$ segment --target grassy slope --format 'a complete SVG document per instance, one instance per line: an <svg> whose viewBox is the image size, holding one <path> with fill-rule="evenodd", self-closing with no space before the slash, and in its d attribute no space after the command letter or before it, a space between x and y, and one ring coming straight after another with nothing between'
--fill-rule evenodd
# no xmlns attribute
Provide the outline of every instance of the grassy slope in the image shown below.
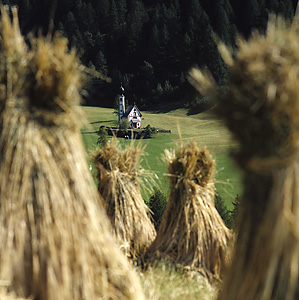
<svg viewBox="0 0 299 300"><path fill-rule="evenodd" d="M164 191L168 191L168 186L165 174L166 168L161 158L165 149L175 149L180 142L180 137L177 128L179 126L183 142L184 143L195 137L200 145L206 145L213 155L217 163L217 171L216 178L218 191L225 201L229 204L233 201L236 194L241 192L240 173L229 158L229 150L234 145L229 134L219 120L215 119L213 115L208 112L197 115L189 116L186 115L186 110L181 109L162 114L143 112L144 121L143 126L149 124L154 127L162 129L171 129L173 133L161 133L156 135L151 139L141 141L146 144L146 155L142 164L146 168L155 171L159 177L159 184ZM217 288L207 284L205 279L198 277L191 279L182 276L181 272L174 270L170 267L162 264L153 268L149 268L146 272L138 272L145 293L146 299L153 300L184 300L207 299L212 300L217 298ZM94 151L96 147L97 135L94 133L83 133L95 131L102 125L111 126L116 124L116 117L111 109L88 107L83 107L89 123L82 130L82 136L88 152ZM123 144L131 142L127 140L120 139Z"/></svg>
<svg viewBox="0 0 299 300"><path fill-rule="evenodd" d="M241 193L240 173L230 158L229 155L230 150L234 145L229 133L220 121L216 119L211 112L205 112L197 115L187 116L187 111L183 109L180 109L165 113L143 112L143 124L144 128L147 124L160 129L170 129L173 133L160 133L149 139L143 141L146 145L146 154L142 163L144 168L152 170L158 175L159 179L158 183L164 192L169 191L165 165L162 159L164 149L175 149L180 142L180 136L178 130L180 128L183 144L195 137L200 145L206 145L213 155L217 163L216 180L216 187L218 192L230 208L232 202L237 194ZM92 151L96 148L97 134L88 133L96 130L102 125L111 126L116 124L117 118L112 109L91 107L82 107L86 114L89 125L84 126L82 130L82 136L88 152ZM122 139L122 143L127 143L131 141Z"/></svg>

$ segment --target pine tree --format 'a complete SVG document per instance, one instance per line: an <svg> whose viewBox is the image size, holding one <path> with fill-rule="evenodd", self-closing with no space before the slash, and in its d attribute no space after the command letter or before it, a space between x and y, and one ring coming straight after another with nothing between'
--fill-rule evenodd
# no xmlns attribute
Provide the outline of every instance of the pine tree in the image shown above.
<svg viewBox="0 0 299 300"><path fill-rule="evenodd" d="M139 37L142 30L142 27L144 23L148 21L148 15L146 10L145 9L143 2L137 0L133 1L131 0L131 5L129 9L129 15L131 16L128 21L128 32L129 38L136 41Z"/></svg>
<svg viewBox="0 0 299 300"><path fill-rule="evenodd" d="M253 29L256 28L261 29L260 17L261 17L259 4L258 4L257 0L246 0L248 1L243 1L243 5L241 5L241 8L239 18L239 28L241 31L246 37L250 35Z"/></svg>
<svg viewBox="0 0 299 300"><path fill-rule="evenodd" d="M148 15L146 10L142 2L138 0L130 0L128 7L128 12L130 16L127 21L127 55L134 61L140 61L139 57L143 54L139 51L137 51L137 47L141 39L141 34L143 29L143 25L149 20Z"/></svg>
<svg viewBox="0 0 299 300"><path fill-rule="evenodd" d="M156 52L157 53L160 43L160 33L158 28L156 24L154 24L151 30L150 36L149 38L149 42L148 47L150 55L151 53L150 57L155 57Z"/></svg>
<svg viewBox="0 0 299 300"><path fill-rule="evenodd" d="M103 52L101 51L99 51L96 55L94 62L96 69L97 70L102 73L102 74L107 75L108 72L107 61Z"/></svg>
<svg viewBox="0 0 299 300"><path fill-rule="evenodd" d="M64 24L66 31L69 37L74 37L79 28L78 27L77 22L74 16L73 12L69 11L67 14L65 23Z"/></svg>
<svg viewBox="0 0 299 300"><path fill-rule="evenodd" d="M86 66L91 62L97 70L103 73L108 73L114 79L112 84L101 88L100 94L104 95L102 99L112 99L115 94L116 83L121 77L128 76L128 92L132 101L142 98L146 101L153 95L161 100L166 93L165 84L167 79L174 92L182 101L193 96L185 80L181 81L182 75L194 64L203 65L208 65L219 82L223 82L226 74L226 70L211 35L215 32L227 45L234 46L236 30L246 37L251 33L253 28L265 30L268 19L268 14L272 12L281 14L287 18L292 18L298 1L292 0L169 0L162 1L156 0L65 0L57 1L45 0L41 1L33 0L3 0L4 4L18 5L20 12L20 23L25 33L33 29L36 33L40 27L45 35L51 18L54 22L54 31L58 30L70 40L70 46L76 46L82 55L81 60ZM54 19L49 13L56 1ZM94 79L92 83L98 88L98 82ZM158 92L157 87L160 82Z"/></svg>
<svg viewBox="0 0 299 300"><path fill-rule="evenodd" d="M92 49L94 46L94 38L91 32L87 31L85 31L84 34L84 38L85 48L88 49Z"/></svg>
<svg viewBox="0 0 299 300"><path fill-rule="evenodd" d="M205 4L203 6L210 19L212 28L223 42L228 45L234 45L235 41L236 29L234 22L235 22L234 18L235 18L233 10L229 0L210 0L202 2Z"/></svg>
<svg viewBox="0 0 299 300"><path fill-rule="evenodd" d="M214 201L215 201L215 206L219 214L228 228L231 228L232 223L231 218L231 214L226 205L224 201L219 194L216 194Z"/></svg>
<svg viewBox="0 0 299 300"><path fill-rule="evenodd" d="M94 2L95 11L96 13L100 29L101 32L104 33L109 32L110 28L110 0L93 0Z"/></svg>
<svg viewBox="0 0 299 300"><path fill-rule="evenodd" d="M119 34L120 30L120 20L118 12L118 9L115 0L111 0L110 5L110 9L111 27L111 32L115 35Z"/></svg>
<svg viewBox="0 0 299 300"><path fill-rule="evenodd" d="M167 45L169 41L170 37L170 35L166 24L164 24L161 31L161 43L162 41L163 45Z"/></svg>
<svg viewBox="0 0 299 300"><path fill-rule="evenodd" d="M279 5L279 14L280 14L285 18L289 20L291 20L293 18L294 14L292 3L292 1L290 0L280 0Z"/></svg>
<svg viewBox="0 0 299 300"><path fill-rule="evenodd" d="M127 24L127 5L126 0L117 0L117 6L119 19L119 23L120 31L123 32L125 31Z"/></svg>
<svg viewBox="0 0 299 300"><path fill-rule="evenodd" d="M166 197L161 190L156 187L153 188L153 193L150 197L147 204L153 214L154 224L157 231L161 222L162 217L166 207L167 203Z"/></svg>
<svg viewBox="0 0 299 300"><path fill-rule="evenodd" d="M98 131L97 134L99 137L98 136L97 145L98 143L99 147L101 147L105 146L108 140L108 132L106 127L105 126L101 126Z"/></svg>

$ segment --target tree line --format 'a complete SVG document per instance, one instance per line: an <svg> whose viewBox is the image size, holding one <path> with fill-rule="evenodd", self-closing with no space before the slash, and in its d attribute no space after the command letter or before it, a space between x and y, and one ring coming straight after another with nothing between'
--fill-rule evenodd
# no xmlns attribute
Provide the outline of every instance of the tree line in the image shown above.
<svg viewBox="0 0 299 300"><path fill-rule="evenodd" d="M154 107L162 103L173 102L178 102L182 105L200 107L205 99L200 100L186 80L186 72L194 65L207 66L211 71L219 84L224 84L227 73L226 67L219 54L212 36L213 31L227 45L233 49L236 45L236 33L248 37L254 28L259 31L265 30L269 13L279 14L292 20L298 0L166 0L162 2L157 0L7 0L4 4L15 5L19 7L20 25L24 34L31 32L46 34L50 32L58 31L69 39L70 47L76 47L83 63L88 67L96 70L112 78L112 83L108 84L97 78L91 78L85 94L85 103L91 105L113 107L113 102L119 90L120 82L125 88L125 93L131 104L134 102L143 109Z"/></svg>

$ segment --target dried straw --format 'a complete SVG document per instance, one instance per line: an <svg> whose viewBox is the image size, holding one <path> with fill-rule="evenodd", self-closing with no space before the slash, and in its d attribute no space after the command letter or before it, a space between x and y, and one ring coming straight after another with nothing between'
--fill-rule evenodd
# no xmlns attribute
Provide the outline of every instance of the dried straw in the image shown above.
<svg viewBox="0 0 299 300"><path fill-rule="evenodd" d="M107 214L112 224L114 234L119 243L122 250L129 258L135 259L144 253L156 236L156 231L150 217L149 210L144 201L141 194L140 187L141 180L145 172L140 165L140 159L144 151L144 147L140 143L136 144L132 143L122 150L116 138L114 138L104 146L98 149L94 156L94 163L97 169L98 187L99 192L103 199Z"/></svg>
<svg viewBox="0 0 299 300"><path fill-rule="evenodd" d="M235 61L231 64L227 91L225 93L215 92L216 88L209 89L206 80L198 80L197 71L192 75L200 91L217 100L217 110L241 145L235 156L241 167L245 170L243 202L241 206L235 255L220 294L220 299L272 299L298 299L299 293L299 164L298 156L299 144L299 29L298 15L291 24L271 15L265 36L254 33L248 41L239 39L238 50L235 55Z"/></svg>
<svg viewBox="0 0 299 300"><path fill-rule="evenodd" d="M12 23L5 8L1 6L0 41L0 198L0 282L7 282L7 299L25 298L30 297L41 300L124 299L143 299L143 294L137 277L129 264L117 247L112 237L109 221L99 201L92 177L89 172L79 129L78 119L81 118L79 105L80 99L78 90L81 86L82 80L79 64L74 51L68 53L66 40L57 36L45 39L41 37L30 39L30 49L25 43L19 31L16 8L14 10Z"/></svg>
<svg viewBox="0 0 299 300"><path fill-rule="evenodd" d="M173 263L192 271L197 271L212 281L220 281L221 268L227 263L228 253L228 244L231 237L231 233L224 223L215 207L214 200L215 189L213 176L215 167L215 163L207 149L200 149L197 145L195 141L191 141L187 146L181 146L175 154L165 150L165 158L168 168L171 184L171 190L170 197L157 234L157 237L147 252L144 258L145 262L155 260L156 257L167 258Z"/></svg>
<svg viewBox="0 0 299 300"><path fill-rule="evenodd" d="M21 297L17 297L14 292L10 291L10 293L7 289L7 282L4 282L4 283L0 281L0 299L3 300L34 300L34 298L32 297L25 298Z"/></svg>

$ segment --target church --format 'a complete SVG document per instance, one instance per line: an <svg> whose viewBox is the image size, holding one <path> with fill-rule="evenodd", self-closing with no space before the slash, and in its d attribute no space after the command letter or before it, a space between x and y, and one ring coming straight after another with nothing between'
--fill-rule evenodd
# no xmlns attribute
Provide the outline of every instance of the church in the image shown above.
<svg viewBox="0 0 299 300"><path fill-rule="evenodd" d="M124 89L121 85L121 94L119 97L119 123L124 120L128 120L131 129L142 128L142 115L136 104L132 105L129 105L127 109L125 107L125 102Z"/></svg>

